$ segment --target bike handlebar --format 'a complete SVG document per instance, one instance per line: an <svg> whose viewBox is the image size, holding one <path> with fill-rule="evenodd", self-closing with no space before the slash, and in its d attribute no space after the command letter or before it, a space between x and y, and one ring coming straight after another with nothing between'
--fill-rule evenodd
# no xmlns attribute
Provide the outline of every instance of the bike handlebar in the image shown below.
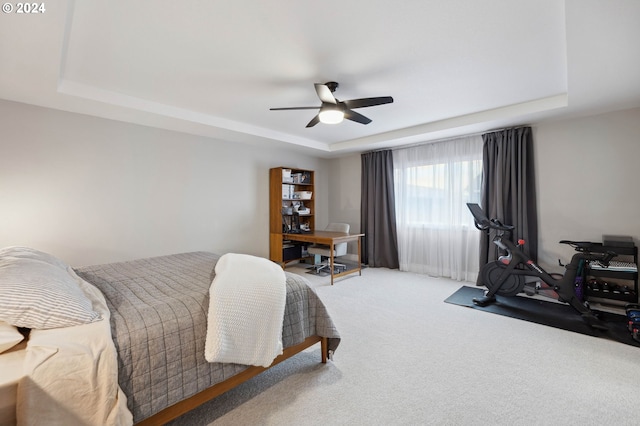
<svg viewBox="0 0 640 426"><path fill-rule="evenodd" d="M472 214L474 218L474 223L477 229L484 231L488 230L489 228L504 231L512 231L515 227L510 225L506 225L501 222L497 219L493 219L489 220L486 215L482 209L478 204L472 203L467 203L467 205Z"/></svg>
<svg viewBox="0 0 640 426"><path fill-rule="evenodd" d="M483 220L479 221L478 220L474 220L475 227L481 231L485 231L489 229L493 229L505 231L510 231L516 228L511 225L506 225L496 219L487 220Z"/></svg>
<svg viewBox="0 0 640 426"><path fill-rule="evenodd" d="M496 219L491 219L486 226L485 229L487 229L486 227L493 229L505 231L510 231L516 228L515 227L515 226L510 225L506 225Z"/></svg>

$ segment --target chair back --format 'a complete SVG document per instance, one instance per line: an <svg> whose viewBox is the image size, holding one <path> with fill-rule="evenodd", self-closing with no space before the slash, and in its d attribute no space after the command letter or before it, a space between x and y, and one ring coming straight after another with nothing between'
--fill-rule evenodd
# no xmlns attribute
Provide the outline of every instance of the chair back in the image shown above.
<svg viewBox="0 0 640 426"><path fill-rule="evenodd" d="M325 229L325 231L337 232L341 232L348 233L350 229L350 225L347 223L330 223ZM340 243L335 245L334 257L343 256L347 254L348 243Z"/></svg>
<svg viewBox="0 0 640 426"><path fill-rule="evenodd" d="M347 223L330 223L325 229L325 231L337 232L341 232L348 233L350 229L350 225Z"/></svg>

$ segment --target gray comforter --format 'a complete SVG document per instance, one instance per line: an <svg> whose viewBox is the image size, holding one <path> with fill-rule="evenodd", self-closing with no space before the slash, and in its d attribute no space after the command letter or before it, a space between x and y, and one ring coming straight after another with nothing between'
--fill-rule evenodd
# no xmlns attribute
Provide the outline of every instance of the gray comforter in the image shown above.
<svg viewBox="0 0 640 426"><path fill-rule="evenodd" d="M194 252L109 264L76 268L76 274L98 287L104 294L111 313L111 330L118 354L119 384L127 396L129 408L133 414L134 422L139 422L163 409L191 396L244 370L245 365L209 363L204 359L204 354L210 286L214 276L214 266L220 256L205 252ZM335 350L339 343L339 335L323 304L302 277L287 273L287 301L283 324L283 345L287 347L300 343L309 336L317 335L329 338L329 350Z"/></svg>

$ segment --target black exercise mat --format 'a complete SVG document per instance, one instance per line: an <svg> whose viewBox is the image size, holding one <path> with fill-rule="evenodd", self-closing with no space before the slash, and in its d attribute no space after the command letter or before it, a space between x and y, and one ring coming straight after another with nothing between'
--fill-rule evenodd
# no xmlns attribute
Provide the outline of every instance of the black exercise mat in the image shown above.
<svg viewBox="0 0 640 426"><path fill-rule="evenodd" d="M630 345L640 347L640 343L635 341L627 329L626 316L604 312L597 312L598 316L609 329L607 332L591 328L573 308L569 305L536 299L525 296L507 297L497 296L497 301L484 307L475 305L472 299L482 297L485 289L481 287L473 287L463 286L444 301L448 303L505 316L549 326L596 337L606 338Z"/></svg>

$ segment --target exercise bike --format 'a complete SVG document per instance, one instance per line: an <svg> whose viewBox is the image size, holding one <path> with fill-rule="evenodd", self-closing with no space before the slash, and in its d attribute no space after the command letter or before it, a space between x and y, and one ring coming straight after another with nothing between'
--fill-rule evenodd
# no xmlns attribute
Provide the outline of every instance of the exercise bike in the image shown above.
<svg viewBox="0 0 640 426"><path fill-rule="evenodd" d="M486 306L496 301L496 295L511 297L521 293L531 296L538 294L556 299L573 307L592 328L603 330L608 329L591 310L586 302L582 302L576 295L575 286L579 268L589 261L598 261L607 266L616 253L612 252L602 253L590 253L591 248L598 244L590 242L563 240L559 243L571 245L576 251L569 264L565 265L565 274L550 274L531 260L522 248L526 241L520 239L516 245L507 237L515 227L510 225L506 225L495 219L489 220L480 206L474 203L466 203L473 216L476 228L489 234L492 230L496 231L493 243L507 253L496 260L481 267L480 272L480 282L488 288L483 297L472 299L475 304L481 306Z"/></svg>

